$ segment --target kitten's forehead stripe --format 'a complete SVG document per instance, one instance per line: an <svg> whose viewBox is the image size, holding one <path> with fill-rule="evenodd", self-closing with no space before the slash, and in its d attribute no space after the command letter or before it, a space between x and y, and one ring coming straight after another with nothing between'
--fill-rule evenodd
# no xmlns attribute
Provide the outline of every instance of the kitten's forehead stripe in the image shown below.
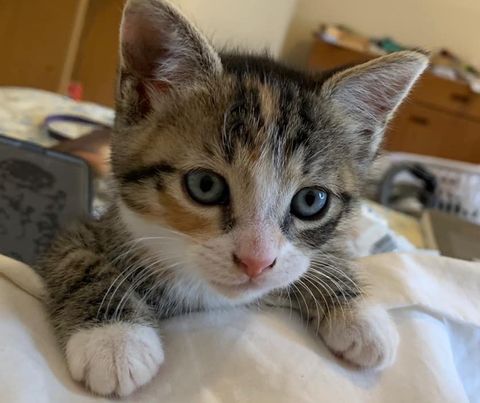
<svg viewBox="0 0 480 403"><path fill-rule="evenodd" d="M294 90L291 85L287 85L280 92L280 97L279 113L277 123L278 130L277 133L278 138L283 141L287 134L287 128L291 121L291 114L292 116L296 107L296 95Z"/></svg>
<svg viewBox="0 0 480 403"><path fill-rule="evenodd" d="M264 121L268 123L274 121L277 117L279 113L279 93L276 89L264 82L259 82L258 90L260 99L261 111Z"/></svg>
<svg viewBox="0 0 480 403"><path fill-rule="evenodd" d="M234 101L225 113L222 133L222 147L225 159L228 163L232 162L235 156L237 146L240 145L252 149L255 143L255 138L256 132L264 125L261 113L260 99L258 89L252 86L248 86L240 79L236 84L236 89L234 95Z"/></svg>
<svg viewBox="0 0 480 403"><path fill-rule="evenodd" d="M207 156L211 158L214 157L215 154L211 145L207 143L204 143L203 147L204 151L207 155Z"/></svg>
<svg viewBox="0 0 480 403"><path fill-rule="evenodd" d="M314 157L310 139L315 133L314 101L318 101L316 93L320 82L307 75L300 74L285 67L272 64L268 59L243 57L238 57L234 55L223 55L225 70L233 75L238 83L242 83L242 88L247 88L259 99L260 115L264 120L257 127L261 127L263 122L266 133L270 133L267 139L263 138L263 143L269 146L276 167L285 166L285 160L300 150L304 155L304 172L308 172L310 164ZM227 160L231 161L236 150L234 138L242 138L238 135L226 136L225 145ZM243 122L258 119L259 114L257 108L254 113L250 110L252 116L246 117ZM240 97L248 101L248 96L245 91L240 93ZM256 141L256 147L262 147L261 141ZM261 134L257 132L257 137Z"/></svg>

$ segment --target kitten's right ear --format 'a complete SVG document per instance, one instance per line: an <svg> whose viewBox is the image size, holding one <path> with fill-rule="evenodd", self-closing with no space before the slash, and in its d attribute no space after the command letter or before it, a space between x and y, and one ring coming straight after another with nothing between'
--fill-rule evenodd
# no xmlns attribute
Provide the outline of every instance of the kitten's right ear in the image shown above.
<svg viewBox="0 0 480 403"><path fill-rule="evenodd" d="M421 53L412 51L399 51L341 71L335 74L322 84L322 97L331 108L332 115L347 128L346 132L352 135L350 143L358 148L357 154L363 158L372 159L376 153L381 141L387 124L416 81L428 65L428 57Z"/></svg>
<svg viewBox="0 0 480 403"><path fill-rule="evenodd" d="M120 106L133 108L136 114L145 115L152 107L152 103L154 99L171 90L180 91L200 86L211 77L218 74L223 70L219 56L204 37L179 11L166 1L162 0L128 0L124 9L120 33L120 74L117 99Z"/></svg>

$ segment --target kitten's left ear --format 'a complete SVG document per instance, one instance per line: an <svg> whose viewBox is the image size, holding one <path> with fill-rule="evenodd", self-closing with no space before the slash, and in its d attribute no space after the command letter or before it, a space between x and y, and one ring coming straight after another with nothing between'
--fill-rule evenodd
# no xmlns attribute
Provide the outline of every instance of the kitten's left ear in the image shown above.
<svg viewBox="0 0 480 403"><path fill-rule="evenodd" d="M375 59L366 63L347 69L335 74L324 83L321 90L322 97L331 107L331 111L338 122L346 123L348 132L356 136L351 142L365 145L367 149L362 146L362 155L367 151L366 158L372 158L375 154L381 141L386 125L409 92L415 82L428 65L428 58L419 52L409 51L402 51Z"/></svg>
<svg viewBox="0 0 480 403"><path fill-rule="evenodd" d="M205 37L172 4L164 0L127 0L124 10L120 31L120 74L118 86L117 99L120 114L128 114L131 121L139 120L154 107L155 102L171 92L180 92L204 85L212 77L222 72L222 65L219 56Z"/></svg>

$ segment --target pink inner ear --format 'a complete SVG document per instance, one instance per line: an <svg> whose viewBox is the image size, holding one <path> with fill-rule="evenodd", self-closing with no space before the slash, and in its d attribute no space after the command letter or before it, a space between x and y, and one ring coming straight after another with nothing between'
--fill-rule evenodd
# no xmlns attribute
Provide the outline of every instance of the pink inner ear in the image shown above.
<svg viewBox="0 0 480 403"><path fill-rule="evenodd" d="M385 82L379 79L373 74L368 74L358 77L352 77L349 84L343 91L345 92L344 97L347 102L353 102L353 106L382 122L396 106L403 94L407 82L400 77L395 77Z"/></svg>
<svg viewBox="0 0 480 403"><path fill-rule="evenodd" d="M168 40L167 35L163 32L159 21L155 22L151 16L147 14L147 10L127 10L125 13L122 26L121 46L123 61L127 70L136 75L150 80L155 78L155 72L161 60L167 57L168 51L166 44Z"/></svg>
<svg viewBox="0 0 480 403"><path fill-rule="evenodd" d="M129 0L123 15L121 31L122 72L127 74L144 83L148 90L163 91L169 87L186 88L202 81L213 72L219 71L221 65L218 56L199 32L167 1L149 0Z"/></svg>

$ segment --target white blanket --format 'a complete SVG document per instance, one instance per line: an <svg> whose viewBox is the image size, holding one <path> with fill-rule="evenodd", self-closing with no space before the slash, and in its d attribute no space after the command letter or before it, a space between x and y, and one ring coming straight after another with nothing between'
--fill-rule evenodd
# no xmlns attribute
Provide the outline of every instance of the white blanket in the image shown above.
<svg viewBox="0 0 480 403"><path fill-rule="evenodd" d="M361 261L364 275L372 285L370 297L390 308L402 338L397 361L393 367L380 374L350 368L332 356L318 339L307 330L295 315L283 310L248 311L244 310L194 315L167 321L163 326L166 351L166 362L155 379L126 401L135 402L203 403L234 402L271 403L342 402L453 402L480 402L480 265L446 258L418 255L392 255L365 258ZM0 256L0 401L9 403L26 402L96 402L108 400L92 396L70 378L39 298L43 292L41 282L28 267Z"/></svg>

